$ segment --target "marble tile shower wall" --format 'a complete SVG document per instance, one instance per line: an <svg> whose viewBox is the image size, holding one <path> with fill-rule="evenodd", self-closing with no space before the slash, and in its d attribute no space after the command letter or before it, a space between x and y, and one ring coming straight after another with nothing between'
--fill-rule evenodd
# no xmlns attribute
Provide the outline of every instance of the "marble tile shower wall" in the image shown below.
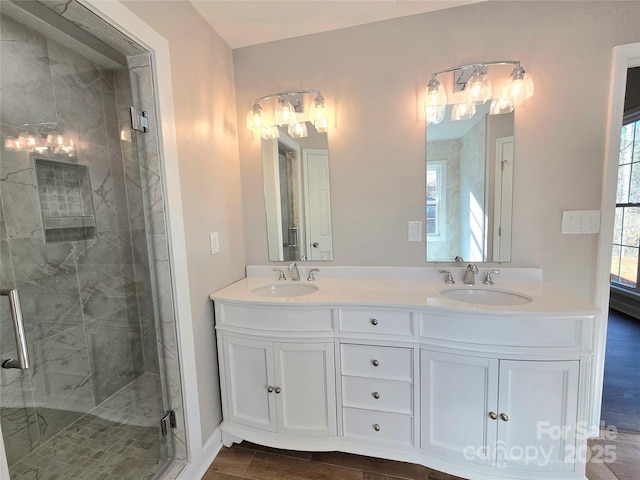
<svg viewBox="0 0 640 480"><path fill-rule="evenodd" d="M60 129L73 134L77 149L76 157L54 158L89 165L97 227L97 239L45 245L33 161L28 153L0 151L0 279L3 289L13 285L20 290L33 369L26 372L0 369L3 432L10 462L47 439L144 372L170 373L169 394L181 401L167 250L162 208L162 194L157 146L139 144L120 140L120 122L128 119L128 102L133 98L126 69L114 72L98 69L83 57L0 14L1 84L0 141L19 132L21 125L56 121ZM0 322L0 358L9 358L16 352L10 322ZM147 148L151 154L144 165L138 167L136 151ZM175 358L175 363L157 361L159 350ZM10 318L6 300L2 301L2 319ZM160 346L156 339L165 333L169 340ZM154 308L162 319L156 326ZM176 438L184 445L183 433Z"/></svg>

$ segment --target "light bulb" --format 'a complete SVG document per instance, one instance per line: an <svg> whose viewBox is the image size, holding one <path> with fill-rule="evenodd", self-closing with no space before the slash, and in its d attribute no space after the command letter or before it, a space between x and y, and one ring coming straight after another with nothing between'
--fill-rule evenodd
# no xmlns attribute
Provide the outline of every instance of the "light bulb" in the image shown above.
<svg viewBox="0 0 640 480"><path fill-rule="evenodd" d="M262 113L262 109L260 105L256 102L247 114L246 121L246 125L248 129L253 131L257 130L259 131L262 127L263 122Z"/></svg>
<svg viewBox="0 0 640 480"><path fill-rule="evenodd" d="M10 151L16 151L19 149L18 146L18 141L17 137L6 137L4 142L4 146L5 150Z"/></svg>
<svg viewBox="0 0 640 480"><path fill-rule="evenodd" d="M510 99L515 108L521 106L524 101L532 96L534 92L533 82L530 75L526 74L523 68L519 65L512 71L511 78L504 88L502 96Z"/></svg>
<svg viewBox="0 0 640 480"><path fill-rule="evenodd" d="M295 109L291 103L284 98L280 98L276 108L275 117L275 121L277 125L281 126L288 125L292 123L296 123L296 114Z"/></svg>
<svg viewBox="0 0 640 480"><path fill-rule="evenodd" d="M467 103L482 104L491 98L492 94L492 87L488 75L480 72L476 71L466 84L465 90L467 90Z"/></svg>
<svg viewBox="0 0 640 480"><path fill-rule="evenodd" d="M428 84L426 89L425 106L425 113L429 107L442 107L446 106L447 102L446 92L444 88L436 78L432 77Z"/></svg>

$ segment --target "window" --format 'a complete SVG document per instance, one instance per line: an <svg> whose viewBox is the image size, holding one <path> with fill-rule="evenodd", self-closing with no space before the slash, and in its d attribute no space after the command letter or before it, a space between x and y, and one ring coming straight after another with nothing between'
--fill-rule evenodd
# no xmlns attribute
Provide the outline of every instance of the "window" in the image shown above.
<svg viewBox="0 0 640 480"><path fill-rule="evenodd" d="M426 232L430 240L439 241L443 241L445 236L446 198L446 161L429 161L427 165L426 180Z"/></svg>
<svg viewBox="0 0 640 480"><path fill-rule="evenodd" d="M617 193L613 243L612 250L611 283L615 285L639 291L638 274L640 247L640 120L628 122L623 126L621 132L621 141L618 174Z"/></svg>

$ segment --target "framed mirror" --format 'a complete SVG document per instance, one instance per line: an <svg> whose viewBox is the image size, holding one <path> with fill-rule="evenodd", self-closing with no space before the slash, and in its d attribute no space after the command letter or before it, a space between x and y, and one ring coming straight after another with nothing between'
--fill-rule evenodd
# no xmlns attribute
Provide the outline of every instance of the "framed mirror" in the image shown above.
<svg viewBox="0 0 640 480"><path fill-rule="evenodd" d="M427 125L426 136L426 257L428 262L452 262L459 256L466 262L509 262L511 257L511 228L514 154L514 113L489 115L489 102L478 106L475 114L468 120L450 121L452 105L447 106L445 118L441 123Z"/></svg>
<svg viewBox="0 0 640 480"><path fill-rule="evenodd" d="M269 261L333 260L329 164L329 151L326 133L318 133L311 122L306 122L308 136L303 138L293 138L287 134L287 127L279 127L279 138L265 140L261 140L264 189Z"/></svg>

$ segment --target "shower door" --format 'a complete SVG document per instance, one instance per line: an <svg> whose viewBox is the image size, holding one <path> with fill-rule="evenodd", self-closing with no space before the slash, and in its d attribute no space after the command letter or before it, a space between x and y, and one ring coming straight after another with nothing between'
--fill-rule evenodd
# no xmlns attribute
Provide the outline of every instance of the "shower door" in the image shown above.
<svg viewBox="0 0 640 480"><path fill-rule="evenodd" d="M161 356L163 323L173 319L158 154L150 146L156 138L131 129L130 106L153 98L148 53L141 50L103 60L106 51L100 40L92 44L57 43L56 28L73 37L74 28L61 17L42 31L30 19L35 13L3 0L0 19L0 289L19 291L30 368L0 368L0 424L6 456L11 480L39 478L57 473L59 478L92 479L106 474L111 478L153 478L174 455L169 434L161 432L161 418L170 419L164 372L168 368ZM6 295L0 298L0 364L7 359L18 359L12 310ZM64 5L72 15L84 7L69 1ZM140 78L131 71L135 69L148 77ZM16 361L4 366L19 366ZM31 6L39 2L21 2Z"/></svg>

